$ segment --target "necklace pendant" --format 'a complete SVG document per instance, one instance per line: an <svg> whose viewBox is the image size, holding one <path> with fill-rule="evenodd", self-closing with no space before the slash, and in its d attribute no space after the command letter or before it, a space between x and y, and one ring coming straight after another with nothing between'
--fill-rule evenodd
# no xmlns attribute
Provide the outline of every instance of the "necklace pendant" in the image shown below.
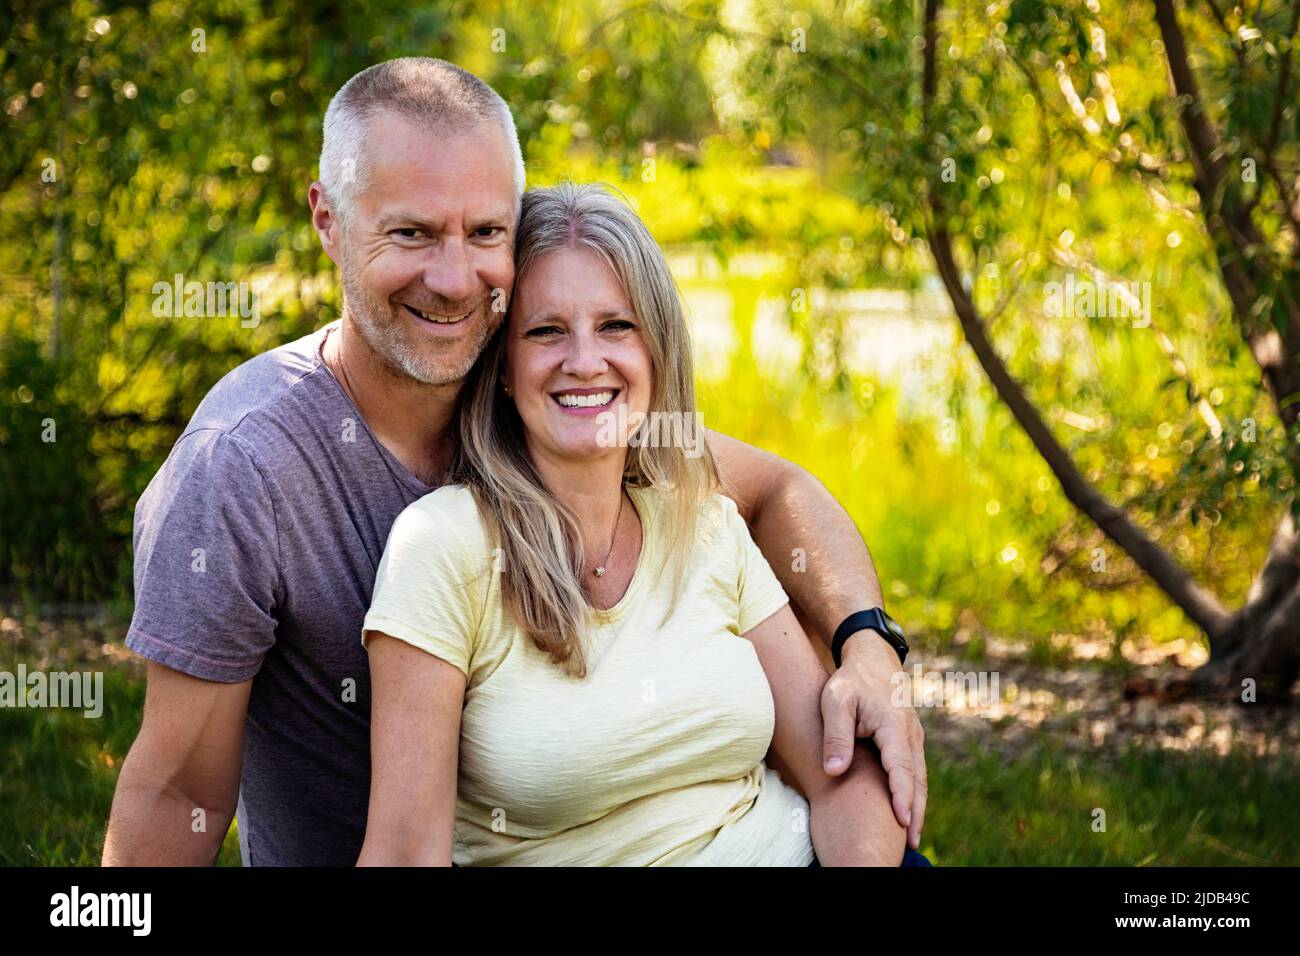
<svg viewBox="0 0 1300 956"><path fill-rule="evenodd" d="M602 577L605 575L606 571L605 567L599 566L594 569L594 573L596 577Z"/></svg>

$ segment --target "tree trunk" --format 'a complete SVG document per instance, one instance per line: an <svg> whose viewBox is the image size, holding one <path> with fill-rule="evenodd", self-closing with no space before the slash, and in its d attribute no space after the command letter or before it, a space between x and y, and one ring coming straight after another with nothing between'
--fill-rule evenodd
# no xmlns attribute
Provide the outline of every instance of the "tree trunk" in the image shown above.
<svg viewBox="0 0 1300 956"><path fill-rule="evenodd" d="M936 266L965 337L994 388L1059 481L1068 499L1136 562L1209 638L1210 662L1188 675L1173 675L1158 684L1134 681L1130 692L1154 692L1163 697L1229 693L1245 700L1288 701L1300 670L1300 539L1289 507L1273 538L1267 559L1243 607L1231 613L1183 567L1085 479L993 347L984 320L962 282L946 224L943 194L931 189L922 204L930 214L925 231ZM1167 54L1175 94L1191 98L1182 115L1195 166L1197 188L1238 324L1258 363L1288 431L1297 423L1300 404L1293 399L1300 389L1300 321L1293 292L1278 305L1287 334L1281 334L1253 311L1263 282L1245 248L1261 243L1249 211L1233 189L1221 190L1228 167L1203 108L1170 0L1154 0ZM931 116L938 86L937 63L939 0L925 0L922 93L923 130L928 142L933 142ZM1289 441L1292 468L1300 477L1300 449Z"/></svg>

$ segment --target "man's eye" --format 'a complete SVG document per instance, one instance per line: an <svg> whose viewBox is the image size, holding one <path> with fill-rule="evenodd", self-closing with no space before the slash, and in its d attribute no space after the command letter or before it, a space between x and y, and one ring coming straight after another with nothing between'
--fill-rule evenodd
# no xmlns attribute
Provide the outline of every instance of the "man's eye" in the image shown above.
<svg viewBox="0 0 1300 956"><path fill-rule="evenodd" d="M413 227L393 230L393 233L405 238L416 238L424 234L423 230Z"/></svg>
<svg viewBox="0 0 1300 956"><path fill-rule="evenodd" d="M504 231L501 227L490 226L480 228L474 231L474 235L481 238L487 238L494 237Z"/></svg>

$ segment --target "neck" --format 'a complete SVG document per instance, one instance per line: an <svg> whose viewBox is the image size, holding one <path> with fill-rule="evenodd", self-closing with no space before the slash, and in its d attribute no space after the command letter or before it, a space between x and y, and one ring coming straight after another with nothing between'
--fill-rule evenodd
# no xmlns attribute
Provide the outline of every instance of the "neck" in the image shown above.
<svg viewBox="0 0 1300 956"><path fill-rule="evenodd" d="M450 462L455 437L452 425L461 384L431 385L416 380L385 363L371 348L345 310L339 329L328 336L322 351L323 359L378 440L415 476L428 484L435 484Z"/></svg>
<svg viewBox="0 0 1300 956"><path fill-rule="evenodd" d="M541 479L553 495L570 509L578 520L589 559L598 561L610 546L610 535L618 518L622 503L625 456L623 452L591 460L556 460L540 455L530 446L530 457Z"/></svg>

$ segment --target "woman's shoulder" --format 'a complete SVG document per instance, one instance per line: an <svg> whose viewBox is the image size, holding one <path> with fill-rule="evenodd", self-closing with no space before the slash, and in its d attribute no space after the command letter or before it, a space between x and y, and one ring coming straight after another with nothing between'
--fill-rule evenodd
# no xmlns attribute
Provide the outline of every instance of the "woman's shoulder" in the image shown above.
<svg viewBox="0 0 1300 956"><path fill-rule="evenodd" d="M448 484L439 487L417 499L407 509L415 509L425 514L452 518L478 515L477 504L472 491L466 484Z"/></svg>
<svg viewBox="0 0 1300 956"><path fill-rule="evenodd" d="M652 484L636 486L630 484L626 486L630 495L634 496L638 503L656 511L670 512L676 510L680 493L671 483L652 483ZM699 511L701 515L716 511L721 505L726 496L712 491L699 496Z"/></svg>
<svg viewBox="0 0 1300 956"><path fill-rule="evenodd" d="M472 491L465 485L445 485L419 498L406 507L397 518L390 534L390 547L395 540L405 543L436 544L445 549L454 549L466 555L479 555L488 551L487 530Z"/></svg>
<svg viewBox="0 0 1300 956"><path fill-rule="evenodd" d="M695 536L697 546L707 546L716 542L720 538L734 537L738 530L746 527L734 500L720 490L703 494L698 501L695 517ZM639 497L638 501L650 509L656 520L673 525L679 516L677 494L670 485L651 485L633 490Z"/></svg>

